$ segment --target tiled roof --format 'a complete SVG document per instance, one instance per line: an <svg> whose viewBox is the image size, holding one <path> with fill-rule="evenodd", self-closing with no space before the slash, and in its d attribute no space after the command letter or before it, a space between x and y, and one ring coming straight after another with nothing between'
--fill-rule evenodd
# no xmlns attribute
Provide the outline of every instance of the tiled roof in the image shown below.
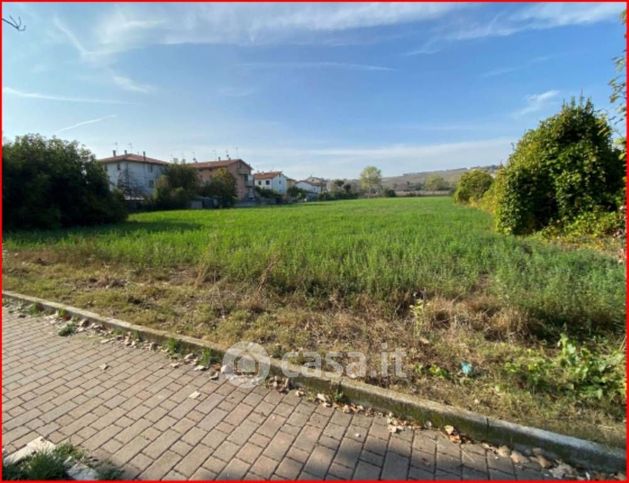
<svg viewBox="0 0 629 483"><path fill-rule="evenodd" d="M99 162L104 164L115 163L123 161L130 161L134 162L154 164L163 165L169 165L170 163L152 158L146 157L141 155L133 154L125 154L97 160Z"/></svg>
<svg viewBox="0 0 629 483"><path fill-rule="evenodd" d="M282 175L282 171L271 171L269 172L263 172L255 173L254 175L254 179L258 179L262 180L267 179L272 179L276 177L277 176Z"/></svg>
<svg viewBox="0 0 629 483"><path fill-rule="evenodd" d="M215 169L220 168L227 167L235 163L241 162L242 163L251 169L252 169L250 165L241 159L231 159L227 160L220 160L201 162L193 163L189 164L196 169L208 169L206 168Z"/></svg>

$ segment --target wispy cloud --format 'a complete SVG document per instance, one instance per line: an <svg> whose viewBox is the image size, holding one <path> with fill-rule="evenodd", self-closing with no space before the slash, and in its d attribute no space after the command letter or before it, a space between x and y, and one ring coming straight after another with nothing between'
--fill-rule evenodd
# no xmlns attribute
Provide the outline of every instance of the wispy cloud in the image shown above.
<svg viewBox="0 0 629 483"><path fill-rule="evenodd" d="M614 2L608 2L574 3L549 3L528 5L512 13L500 12L489 20L477 21L471 21L467 19L463 22L453 24L443 25L440 32L436 33L423 47L405 53L411 55L425 53L441 50L450 43L456 41L469 40L493 37L503 37L530 30L540 30L575 25L584 25L607 21L618 21L619 16L625 7L624 3ZM424 52L425 48L429 48L429 52Z"/></svg>
<svg viewBox="0 0 629 483"><path fill-rule="evenodd" d="M58 130L55 132L59 133L74 129L83 126L97 123L110 119L117 117L116 115L109 115L102 117L98 118L84 121L65 127Z"/></svg>
<svg viewBox="0 0 629 483"><path fill-rule="evenodd" d="M130 103L123 101L107 99L74 97L68 96L50 94L46 94L35 92L29 92L16 89L9 87L3 87L2 91L4 95L23 98L64 102L79 103L106 104L130 104Z"/></svg>
<svg viewBox="0 0 629 483"><path fill-rule="evenodd" d="M133 92L137 92L146 94L154 91L155 89L153 86L139 83L127 77L115 74L112 74L112 79L115 85L125 90Z"/></svg>
<svg viewBox="0 0 629 483"><path fill-rule="evenodd" d="M425 21L439 18L452 11L470 7L455 3L374 3L281 3L221 4L217 3L203 4L186 4L184 9L173 4L153 5L149 8L135 4L120 4L105 18L97 29L99 45L107 49L121 50L154 44L200 43L253 45L283 42L302 41L304 35L320 32L342 32L357 29ZM143 28L136 28L139 21Z"/></svg>
<svg viewBox="0 0 629 483"><path fill-rule="evenodd" d="M488 71L480 75L482 78L486 78L495 77L511 73L520 71L525 70L537 64L548 61L553 57L550 56L542 56L531 59L527 62L523 63L522 65L514 66L499 67Z"/></svg>
<svg viewBox="0 0 629 483"><path fill-rule="evenodd" d="M550 90L542 93L530 95L526 97L526 106L512 114L515 118L520 117L533 113L541 111L554 102L559 94L559 91L555 90Z"/></svg>
<svg viewBox="0 0 629 483"><path fill-rule="evenodd" d="M252 68L277 68L314 69L328 68L367 71L394 71L395 69L390 67L375 65L340 62L322 61L312 61L310 62L252 62L239 64L240 66Z"/></svg>
<svg viewBox="0 0 629 483"><path fill-rule="evenodd" d="M98 70L105 72L114 85L124 90L146 94L153 91L154 87L146 84L142 84L128 77L119 74L108 66L112 61L112 56L114 52L106 46L99 46L95 49L89 49L85 45L72 30L57 17L53 19L53 26L63 35L79 54L82 60L87 64Z"/></svg>

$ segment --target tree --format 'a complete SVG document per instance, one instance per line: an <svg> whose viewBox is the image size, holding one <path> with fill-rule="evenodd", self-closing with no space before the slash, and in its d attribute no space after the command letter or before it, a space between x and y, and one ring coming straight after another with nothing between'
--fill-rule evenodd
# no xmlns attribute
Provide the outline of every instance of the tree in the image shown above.
<svg viewBox="0 0 629 483"><path fill-rule="evenodd" d="M622 55L615 58L614 60L617 76L610 81L610 85L612 89L612 93L610 96L610 102L616 105L616 110L617 114L613 120L616 125L620 125L622 129L617 144L620 149L620 155L623 160L626 160L626 130L625 126L626 122L627 98L626 73L626 47ZM621 13L621 20L626 26L626 10ZM625 37L626 39L626 30Z"/></svg>
<svg viewBox="0 0 629 483"><path fill-rule="evenodd" d="M455 201L459 203L477 203L489 189L493 183L493 179L491 175L483 170L474 169L463 174L458 183L454 195Z"/></svg>
<svg viewBox="0 0 629 483"><path fill-rule="evenodd" d="M292 186L287 189L287 195L291 198L299 200L302 199L306 199L308 195L308 194L305 190L300 188L296 186Z"/></svg>
<svg viewBox="0 0 629 483"><path fill-rule="evenodd" d="M20 18L19 16L17 21L15 18L11 16L7 17L9 18L2 17L2 21L4 22L15 29L20 32L24 31L26 28L26 26L22 24L21 16Z"/></svg>
<svg viewBox="0 0 629 483"><path fill-rule="evenodd" d="M205 185L201 188L200 193L204 196L209 196L217 199L221 207L232 206L237 198L236 180L232 174L225 168L220 168Z"/></svg>
<svg viewBox="0 0 629 483"><path fill-rule="evenodd" d="M531 233L552 224L568 224L582 214L595 211L615 211L621 199L625 164L612 142L612 130L604 116L596 112L590 100L564 104L559 113L541 122L537 128L526 132L509 158L509 162L497 175L494 195L497 228L504 233L521 234Z"/></svg>
<svg viewBox="0 0 629 483"><path fill-rule="evenodd" d="M627 99L626 82L626 48L625 48L622 55L614 58L615 67L618 74L609 82L612 89L612 93L610 97L610 102L613 104L617 104L617 114L616 123L624 123L626 120L626 103ZM626 10L621 13L621 21L626 25Z"/></svg>
<svg viewBox="0 0 629 483"><path fill-rule="evenodd" d="M182 209L188 207L189 203L199 193L199 181L196 170L192 167L184 164L170 164L166 169L163 175L157 180L154 198L155 206L160 209Z"/></svg>
<svg viewBox="0 0 629 483"><path fill-rule="evenodd" d="M121 193L110 191L108 178L102 165L96 162L94 155L87 149L76 142L69 142L55 138L49 139L35 134L16 137L15 142L6 142L3 146L3 208L4 226L11 229L18 228L53 228L118 222L124 220L127 215L124 199Z"/></svg>
<svg viewBox="0 0 629 483"><path fill-rule="evenodd" d="M381 182L382 178L381 171L377 168L373 166L369 166L364 168L360 175L360 182L361 188L367 192L368 196L370 196L375 193L378 193L381 189Z"/></svg>
<svg viewBox="0 0 629 483"><path fill-rule="evenodd" d="M445 191L450 189L450 185L443 177L435 175L430 175L427 179L424 186L426 190L431 191Z"/></svg>

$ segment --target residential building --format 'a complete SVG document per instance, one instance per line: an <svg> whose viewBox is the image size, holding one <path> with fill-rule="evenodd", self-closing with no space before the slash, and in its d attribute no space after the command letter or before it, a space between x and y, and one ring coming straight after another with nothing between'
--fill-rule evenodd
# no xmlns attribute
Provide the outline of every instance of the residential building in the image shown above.
<svg viewBox="0 0 629 483"><path fill-rule="evenodd" d="M302 181L298 181L295 185L296 187L305 191L308 193L318 195L322 193L322 187L318 184L305 180L300 180Z"/></svg>
<svg viewBox="0 0 629 483"><path fill-rule="evenodd" d="M156 159L147 157L145 153L141 155L135 154L129 154L125 151L123 155L118 155L113 150L113 157L96 160L104 166L110 183L110 187L120 189L127 199L141 198L150 196L154 193L157 181L164 172L169 163Z"/></svg>
<svg viewBox="0 0 629 483"><path fill-rule="evenodd" d="M241 159L234 159L220 160L215 161L199 162L191 163L190 166L197 169L201 183L207 183L215 176L219 169L225 169L234 176L236 183L237 198L242 201L254 198L252 167Z"/></svg>
<svg viewBox="0 0 629 483"><path fill-rule="evenodd" d="M327 186L328 182L325 178L311 176L307 178L304 181L314 186L320 187L319 188L319 194L328 191Z"/></svg>
<svg viewBox="0 0 629 483"><path fill-rule="evenodd" d="M263 172L255 173L254 176L255 186L258 187L268 189L282 195L286 194L288 187L288 178L280 171L273 171L269 172Z"/></svg>

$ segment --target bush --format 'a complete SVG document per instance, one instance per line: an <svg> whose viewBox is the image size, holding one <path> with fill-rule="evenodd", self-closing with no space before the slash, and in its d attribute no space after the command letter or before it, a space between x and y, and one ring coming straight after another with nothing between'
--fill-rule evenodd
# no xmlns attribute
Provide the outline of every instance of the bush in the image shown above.
<svg viewBox="0 0 629 483"><path fill-rule="evenodd" d="M384 192L384 196L387 197L396 197L397 195L394 189L385 189Z"/></svg>
<svg viewBox="0 0 629 483"><path fill-rule="evenodd" d="M79 146L78 142L69 142L55 138L47 139L39 135L32 134L18 137L14 141L3 144L3 208L4 226L10 229L23 228L29 229L40 228L49 229L53 228L119 222L125 220L127 215L124 199L121 193L110 191L108 178L102 166L96 162L93 154L86 148Z"/></svg>
<svg viewBox="0 0 629 483"><path fill-rule="evenodd" d="M214 175L209 182L202 187L200 191L200 195L212 197L217 199L221 207L227 207L232 206L237 198L236 178L225 168L220 168Z"/></svg>
<svg viewBox="0 0 629 483"><path fill-rule="evenodd" d="M158 180L156 184L156 191L154 197L154 207L158 209L183 209L189 207L190 201L199 193L199 182L196 170L192 167L184 164L171 164L166 169L164 173Z"/></svg>
<svg viewBox="0 0 629 483"><path fill-rule="evenodd" d="M256 193L260 198L267 199L273 199L277 202L280 202L282 199L282 195L270 189L265 188L256 186L255 189L254 187Z"/></svg>
<svg viewBox="0 0 629 483"><path fill-rule="evenodd" d="M602 115L596 113L590 101L576 103L574 99L570 104L565 104L560 113L540 123L538 128L528 131L518 143L507 164L496 179L495 195L497 228L503 233L524 234L534 232L554 223L567 224L583 213L596 210L615 211L623 195L625 162L613 144L610 126Z"/></svg>
<svg viewBox="0 0 629 483"><path fill-rule="evenodd" d="M454 198L457 203L478 203L486 192L490 189L493 183L493 177L488 173L481 170L475 169L463 174L458 183L454 194Z"/></svg>
<svg viewBox="0 0 629 483"><path fill-rule="evenodd" d="M299 200L308 198L308 193L303 189L300 188L296 186L292 186L287 189L287 194L290 198Z"/></svg>

